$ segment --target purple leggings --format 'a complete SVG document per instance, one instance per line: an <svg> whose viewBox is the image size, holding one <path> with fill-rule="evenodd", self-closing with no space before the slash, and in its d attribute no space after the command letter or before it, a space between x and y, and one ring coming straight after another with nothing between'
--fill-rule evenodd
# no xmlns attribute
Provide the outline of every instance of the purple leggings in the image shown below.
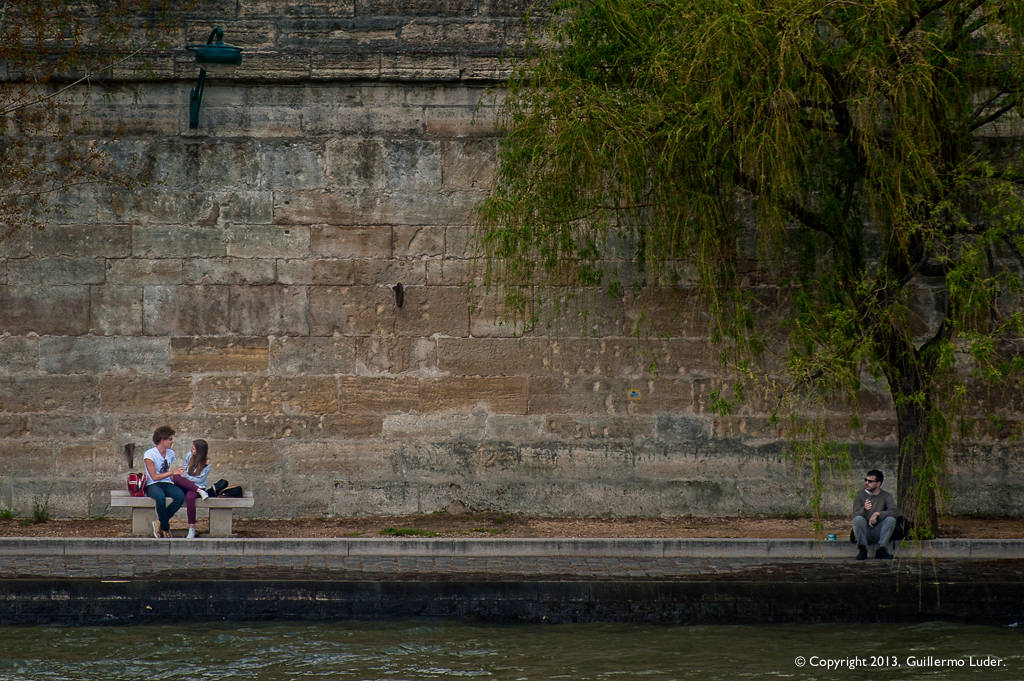
<svg viewBox="0 0 1024 681"><path fill-rule="evenodd" d="M175 474L172 478L173 483L178 487L186 491L185 497L185 501L188 523L190 526L196 524L196 501L199 497L198 491L199 487L185 477Z"/></svg>

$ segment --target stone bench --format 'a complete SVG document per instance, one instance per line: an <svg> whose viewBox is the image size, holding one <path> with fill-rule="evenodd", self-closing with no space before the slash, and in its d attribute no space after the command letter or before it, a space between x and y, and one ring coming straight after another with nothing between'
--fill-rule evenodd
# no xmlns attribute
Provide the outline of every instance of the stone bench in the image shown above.
<svg viewBox="0 0 1024 681"><path fill-rule="evenodd" d="M253 492L246 491L244 497L238 498L211 497L206 500L196 499L196 507L209 509L209 537L232 537L233 510L237 508L250 508L254 506ZM152 521L156 519L155 501L148 496L133 497L125 490L111 490L111 507L132 507L132 534L141 536L152 535ZM183 507L179 513L185 512Z"/></svg>

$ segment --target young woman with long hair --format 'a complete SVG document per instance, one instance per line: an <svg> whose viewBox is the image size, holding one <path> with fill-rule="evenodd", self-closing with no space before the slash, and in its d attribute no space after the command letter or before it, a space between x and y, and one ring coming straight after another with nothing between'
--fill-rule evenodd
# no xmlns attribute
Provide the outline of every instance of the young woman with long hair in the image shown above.
<svg viewBox="0 0 1024 681"><path fill-rule="evenodd" d="M193 540L196 536L196 498L207 499L209 495L206 491L207 479L212 465L208 456L209 446L206 440L198 439L193 441L190 453L186 455L183 472L179 475L174 475L172 479L175 485L185 491L185 499L189 528L187 538Z"/></svg>

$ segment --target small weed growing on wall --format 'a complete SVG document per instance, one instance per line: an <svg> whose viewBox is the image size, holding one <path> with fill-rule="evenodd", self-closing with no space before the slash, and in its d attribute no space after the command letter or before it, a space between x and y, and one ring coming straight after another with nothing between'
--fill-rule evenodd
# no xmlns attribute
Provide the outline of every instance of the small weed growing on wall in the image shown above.
<svg viewBox="0 0 1024 681"><path fill-rule="evenodd" d="M412 528L396 528L389 526L380 531L380 534L386 536L412 536L435 537L439 536L439 534L435 532Z"/></svg>
<svg viewBox="0 0 1024 681"><path fill-rule="evenodd" d="M38 503L34 503L33 508L31 522L34 524L43 524L48 522L50 518L47 506Z"/></svg>
<svg viewBox="0 0 1024 681"><path fill-rule="evenodd" d="M16 515L13 509L9 508L5 508L0 511L0 520L8 520L15 519Z"/></svg>

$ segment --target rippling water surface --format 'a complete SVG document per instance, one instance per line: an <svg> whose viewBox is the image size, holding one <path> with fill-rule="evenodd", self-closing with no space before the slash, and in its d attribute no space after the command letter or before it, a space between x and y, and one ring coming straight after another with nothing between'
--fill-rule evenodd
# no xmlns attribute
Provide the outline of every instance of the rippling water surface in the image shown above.
<svg viewBox="0 0 1024 681"><path fill-rule="evenodd" d="M1024 627L983 627L936 623L900 626L894 625L663 626L608 624L552 625L477 624L456 621L411 619L407 620L318 623L175 623L126 627L0 627L0 680L78 680L236 679L257 680L299 679L419 680L456 678L521 681L548 679L594 680L747 679L982 679L986 681L1024 678ZM850 669L851 658L863 660L867 666ZM987 660L999 666L970 666ZM844 665L829 669L828 660Z"/></svg>

